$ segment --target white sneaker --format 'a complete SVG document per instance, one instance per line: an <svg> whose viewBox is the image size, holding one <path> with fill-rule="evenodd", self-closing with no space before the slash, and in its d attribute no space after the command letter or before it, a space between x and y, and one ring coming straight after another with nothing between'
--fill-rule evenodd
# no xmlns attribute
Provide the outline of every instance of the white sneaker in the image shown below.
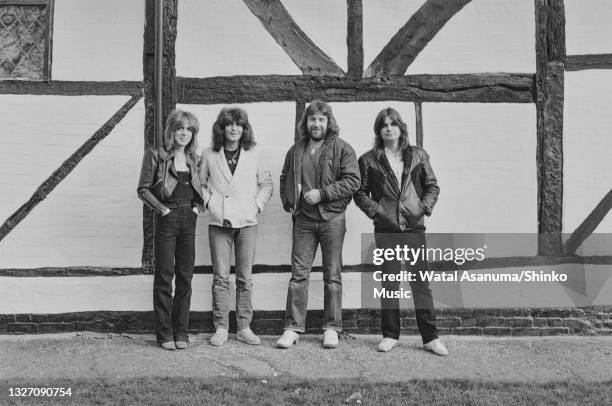
<svg viewBox="0 0 612 406"><path fill-rule="evenodd" d="M425 344L424 343L424 348L427 350L432 352L437 355L442 356L447 356L448 354L448 350L444 344L438 339L435 339Z"/></svg>
<svg viewBox="0 0 612 406"><path fill-rule="evenodd" d="M293 346L298 341L299 335L298 333L292 330L286 329L280 338L277 340L276 345L279 348L287 349Z"/></svg>
<svg viewBox="0 0 612 406"><path fill-rule="evenodd" d="M228 337L228 330L223 328L220 328L216 330L215 334L211 337L209 341L211 345L216 346L220 346L224 344L227 341Z"/></svg>
<svg viewBox="0 0 612 406"><path fill-rule="evenodd" d="M238 341L241 341L251 345L259 345L261 344L261 340L254 334L250 328L246 328L239 331L238 332L236 337Z"/></svg>
<svg viewBox="0 0 612 406"><path fill-rule="evenodd" d="M323 338L323 347L329 349L337 348L338 346L338 332L332 329L327 329L324 331Z"/></svg>
<svg viewBox="0 0 612 406"><path fill-rule="evenodd" d="M399 340L388 337L384 337L380 342L377 347L378 352L388 352L393 348L399 345Z"/></svg>

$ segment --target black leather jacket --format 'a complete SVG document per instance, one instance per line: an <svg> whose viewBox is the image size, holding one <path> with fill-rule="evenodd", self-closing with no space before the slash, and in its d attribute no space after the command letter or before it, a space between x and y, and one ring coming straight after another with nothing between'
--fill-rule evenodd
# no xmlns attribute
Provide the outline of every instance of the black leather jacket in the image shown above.
<svg viewBox="0 0 612 406"><path fill-rule="evenodd" d="M352 197L359 187L360 181L356 155L352 147L345 141L335 136L329 136L324 142L316 165L317 187L321 192L322 200L317 206L323 219L328 220L336 214L344 212ZM300 140L290 148L286 155L280 178L280 194L284 210L289 211L295 208L299 199L300 190L297 186L301 184L302 160L307 141Z"/></svg>
<svg viewBox="0 0 612 406"><path fill-rule="evenodd" d="M438 199L439 189L436 178L429 162L429 155L422 149L412 145L403 152L404 168L402 175L401 185L399 185L387 159L384 153L378 155L373 149L366 153L358 159L361 176L361 186L354 196L355 201L359 208L370 218L374 220L375 232L382 232L425 231L423 215L430 215Z"/></svg>
<svg viewBox="0 0 612 406"><path fill-rule="evenodd" d="M158 149L150 149L146 151L143 159L141 172L137 190L139 198L149 207L157 213L161 215L167 208L166 204L170 198L177 184L177 173L173 163L174 153L166 151L160 148ZM202 187L200 182L197 164L187 155L187 164L191 177L191 183L195 192L195 205L200 211L204 211L202 192Z"/></svg>

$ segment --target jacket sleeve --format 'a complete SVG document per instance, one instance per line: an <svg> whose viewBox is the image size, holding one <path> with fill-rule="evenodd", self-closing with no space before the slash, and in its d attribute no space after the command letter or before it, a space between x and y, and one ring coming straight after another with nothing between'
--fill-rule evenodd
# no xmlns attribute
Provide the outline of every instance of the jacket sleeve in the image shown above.
<svg viewBox="0 0 612 406"><path fill-rule="evenodd" d="M162 204L152 192L152 187L154 186L155 176L159 162L159 155L154 149L150 149L145 152L143 160L137 191L139 197L147 206L160 215L169 208Z"/></svg>
<svg viewBox="0 0 612 406"><path fill-rule="evenodd" d="M321 188L322 192L322 201L333 201L345 198L350 197L360 188L360 174L358 165L356 155L352 147L348 143L344 143L340 149L340 173L337 180L326 185Z"/></svg>
<svg viewBox="0 0 612 406"><path fill-rule="evenodd" d="M271 174L264 160L260 154L258 163L257 180L258 190L256 198L256 204L260 212L264 211L263 210L265 205L271 197L274 188L272 179Z"/></svg>
<svg viewBox="0 0 612 406"><path fill-rule="evenodd" d="M208 208L208 204L210 200L211 196L210 187L209 188L210 173L206 153L206 149L202 153L200 161L200 166L199 173L202 190L203 199L205 208Z"/></svg>
<svg viewBox="0 0 612 406"><path fill-rule="evenodd" d="M285 186L286 188L287 177L292 175L289 172L291 167L290 162L291 161L293 146L287 153L285 159L283 167L281 172L280 179L280 195L283 208L285 211L289 212L291 208L286 193Z"/></svg>
<svg viewBox="0 0 612 406"><path fill-rule="evenodd" d="M370 219L374 218L378 209L379 203L372 199L370 195L370 187L368 175L368 165L365 156L359 158L358 162L361 178L360 187L354 195L354 199L356 204Z"/></svg>
<svg viewBox="0 0 612 406"><path fill-rule="evenodd" d="M423 192L421 198L421 205L425 214L429 217L437 201L440 189L437 183L437 179L430 164L429 155L423 150L423 166L421 172L421 180L423 187Z"/></svg>

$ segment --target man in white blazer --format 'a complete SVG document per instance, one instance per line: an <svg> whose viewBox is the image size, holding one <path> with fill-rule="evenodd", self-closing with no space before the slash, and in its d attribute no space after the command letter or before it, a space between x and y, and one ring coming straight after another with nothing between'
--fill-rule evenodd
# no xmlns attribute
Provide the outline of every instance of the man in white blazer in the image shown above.
<svg viewBox="0 0 612 406"><path fill-rule="evenodd" d="M257 229L257 214L262 212L273 191L273 184L270 172L265 168L259 149L255 147L253 132L245 110L238 108L227 108L222 110L213 126L212 147L203 150L200 166L200 174L203 190L203 195L209 215L209 240L213 271L213 320L216 331L209 341L213 345L218 346L227 342L229 323L229 279L231 263L231 249L235 246L237 339L256 346L262 342L250 329L253 311L252 306L252 269L255 253Z"/></svg>

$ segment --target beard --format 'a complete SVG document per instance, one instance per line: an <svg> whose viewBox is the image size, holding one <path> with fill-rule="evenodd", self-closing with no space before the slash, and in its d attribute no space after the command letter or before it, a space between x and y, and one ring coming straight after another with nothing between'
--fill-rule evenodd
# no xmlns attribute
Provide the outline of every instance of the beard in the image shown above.
<svg viewBox="0 0 612 406"><path fill-rule="evenodd" d="M326 135L327 131L318 131L320 132L316 135L313 134L312 130L308 129L307 133L308 133L309 138L315 141L318 141L324 139Z"/></svg>

